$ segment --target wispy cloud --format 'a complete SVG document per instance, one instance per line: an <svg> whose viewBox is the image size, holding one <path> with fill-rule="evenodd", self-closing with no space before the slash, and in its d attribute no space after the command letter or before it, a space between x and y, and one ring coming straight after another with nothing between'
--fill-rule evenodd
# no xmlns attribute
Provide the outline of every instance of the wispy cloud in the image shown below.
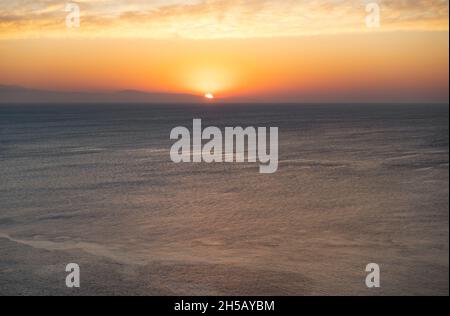
<svg viewBox="0 0 450 316"><path fill-rule="evenodd" d="M59 37L77 36L88 37L132 37L159 38L178 37L199 39L208 38L236 38L292 36L349 32L367 32L365 22L366 11L364 6L372 0L317 0L313 1L299 0L158 0L151 1L137 0L79 0L75 2L81 6L81 27L76 30L66 30L65 19L67 14L64 10L66 2L55 0L16 0L0 2L0 38ZM378 0L381 10L382 31L401 30L448 30L449 16L449 0Z"/></svg>

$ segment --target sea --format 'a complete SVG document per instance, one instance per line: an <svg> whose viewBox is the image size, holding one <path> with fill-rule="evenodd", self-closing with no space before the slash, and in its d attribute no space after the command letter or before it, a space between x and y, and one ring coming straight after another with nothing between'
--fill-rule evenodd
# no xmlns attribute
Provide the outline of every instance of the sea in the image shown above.
<svg viewBox="0 0 450 316"><path fill-rule="evenodd" d="M449 106L437 104L210 104L197 105L169 104L21 104L0 106L0 295L306 295L449 295ZM256 163L173 163L170 157L170 131L177 126L191 127L194 118L202 119L203 127L279 127L279 168L274 174L261 174ZM66 266L75 262L80 268L80 288L68 288ZM380 267L380 288L368 288L366 282L370 262Z"/></svg>

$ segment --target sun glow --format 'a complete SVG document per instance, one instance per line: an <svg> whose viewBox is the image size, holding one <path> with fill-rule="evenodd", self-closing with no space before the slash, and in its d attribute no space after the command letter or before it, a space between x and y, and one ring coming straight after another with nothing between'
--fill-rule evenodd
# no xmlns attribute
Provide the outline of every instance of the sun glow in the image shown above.
<svg viewBox="0 0 450 316"><path fill-rule="evenodd" d="M221 52L217 52L213 49L209 54L198 57L197 54L192 58L186 58L181 67L177 68L179 81L182 88L190 93L199 94L203 94L206 98L206 94L210 94L214 97L217 92L223 95L235 90L240 84L238 73L243 69L238 69L236 64L226 59ZM206 51L208 48L196 43L198 50ZM203 60L199 65L196 59L199 58ZM209 58L213 61L208 61Z"/></svg>
<svg viewBox="0 0 450 316"><path fill-rule="evenodd" d="M207 99L212 100L215 98L213 94L211 93L207 93L203 96Z"/></svg>

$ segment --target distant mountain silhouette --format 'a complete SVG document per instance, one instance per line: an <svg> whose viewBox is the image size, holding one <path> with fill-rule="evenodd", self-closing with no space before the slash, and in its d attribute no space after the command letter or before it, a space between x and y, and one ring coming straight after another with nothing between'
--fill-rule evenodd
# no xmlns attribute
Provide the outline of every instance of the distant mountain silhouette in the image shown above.
<svg viewBox="0 0 450 316"><path fill-rule="evenodd" d="M71 92L49 91L23 88L19 86L10 86L0 85L0 103L4 104L11 103L15 104L20 103L193 103L204 102L204 98L199 96L187 94L161 93L153 93L131 90L126 90L114 92Z"/></svg>

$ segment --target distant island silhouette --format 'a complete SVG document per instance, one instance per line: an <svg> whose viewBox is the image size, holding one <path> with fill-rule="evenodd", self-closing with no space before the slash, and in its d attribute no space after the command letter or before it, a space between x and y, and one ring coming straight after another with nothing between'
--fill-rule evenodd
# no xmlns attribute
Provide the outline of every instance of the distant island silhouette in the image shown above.
<svg viewBox="0 0 450 316"><path fill-rule="evenodd" d="M39 103L127 103L193 103L204 102L204 97L190 94L186 94L150 92L146 92L134 90L126 90L106 92L92 92L76 91L72 92L64 91L51 91L25 88L20 86L12 86L0 85L0 104Z"/></svg>

